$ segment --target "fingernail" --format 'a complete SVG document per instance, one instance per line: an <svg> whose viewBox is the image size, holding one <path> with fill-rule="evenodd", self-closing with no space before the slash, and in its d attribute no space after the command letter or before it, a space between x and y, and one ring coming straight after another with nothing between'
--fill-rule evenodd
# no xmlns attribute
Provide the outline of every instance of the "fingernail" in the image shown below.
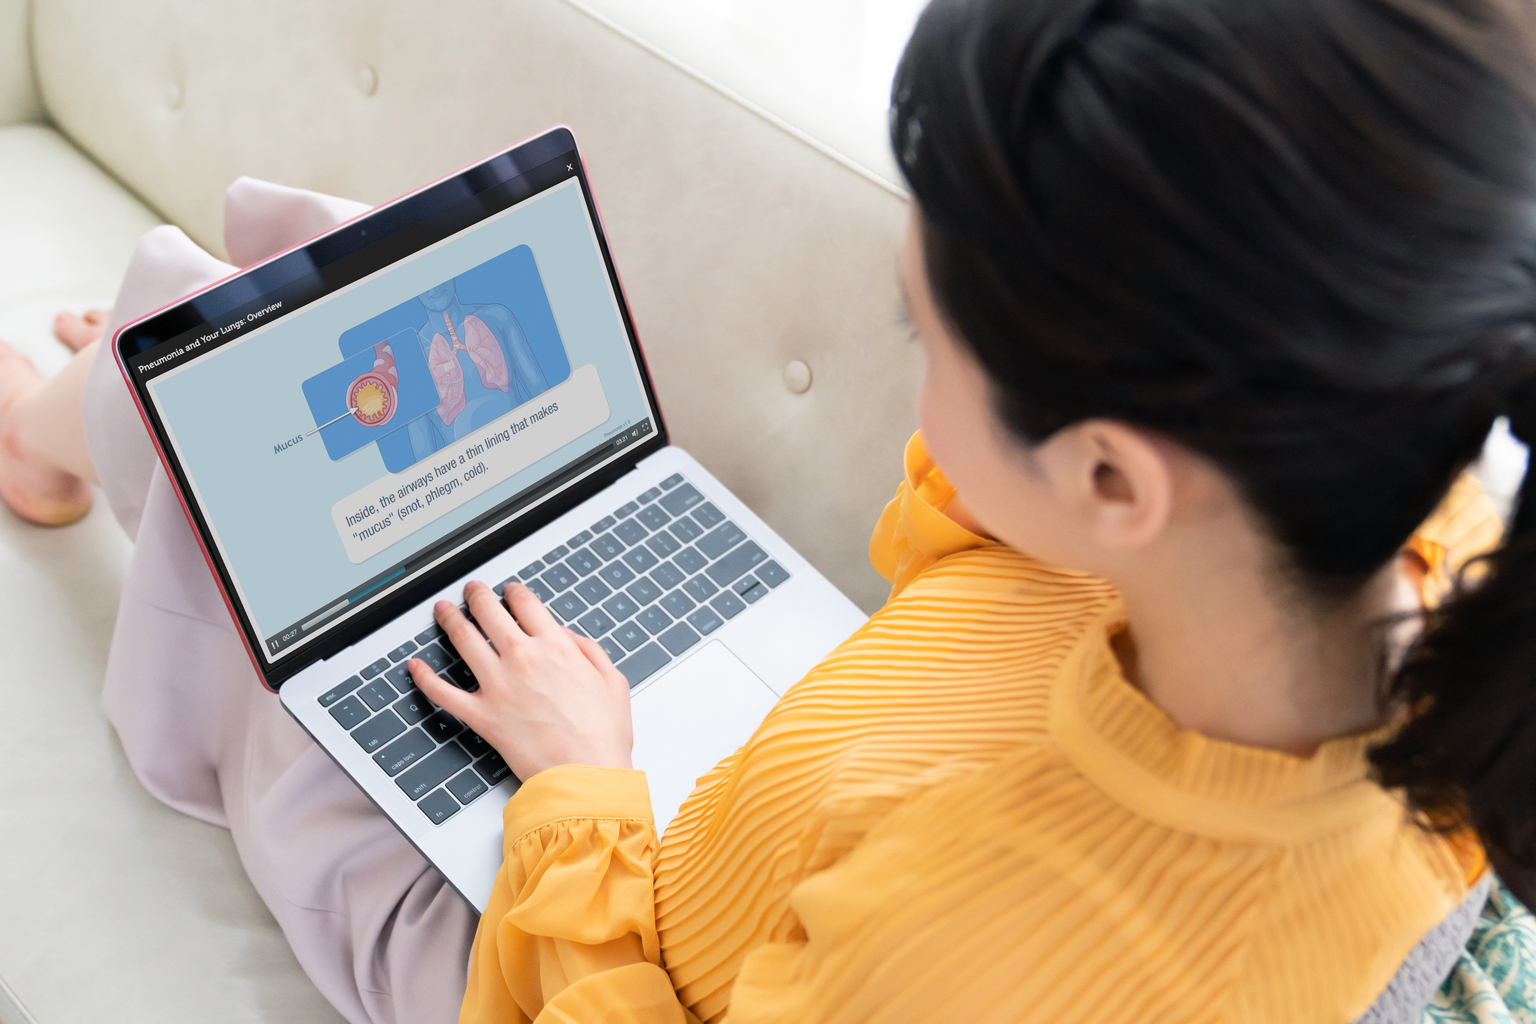
<svg viewBox="0 0 1536 1024"><path fill-rule="evenodd" d="M437 613L441 613L451 609L455 606L450 602L446 600L440 600L435 605L433 610Z"/></svg>

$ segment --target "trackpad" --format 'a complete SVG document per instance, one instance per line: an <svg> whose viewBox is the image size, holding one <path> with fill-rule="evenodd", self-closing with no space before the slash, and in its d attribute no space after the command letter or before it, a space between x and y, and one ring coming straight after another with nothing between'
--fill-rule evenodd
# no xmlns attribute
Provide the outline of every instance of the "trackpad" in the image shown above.
<svg viewBox="0 0 1536 1024"><path fill-rule="evenodd" d="M633 767L645 770L658 834L666 827L695 786L697 780L744 743L778 699L776 694L718 641L710 643L637 694L632 701L634 732Z"/></svg>

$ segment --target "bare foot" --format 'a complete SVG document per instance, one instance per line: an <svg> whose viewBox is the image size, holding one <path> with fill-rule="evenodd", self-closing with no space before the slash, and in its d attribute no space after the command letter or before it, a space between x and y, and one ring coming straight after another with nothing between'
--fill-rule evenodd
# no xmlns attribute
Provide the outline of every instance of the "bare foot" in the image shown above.
<svg viewBox="0 0 1536 1024"><path fill-rule="evenodd" d="M20 417L25 398L42 385L44 380L32 362L0 340L0 500L19 516L38 525L61 526L76 522L88 513L92 502L91 488L83 479L30 456L21 442Z"/></svg>
<svg viewBox="0 0 1536 1024"><path fill-rule="evenodd" d="M61 312L55 317L54 330L55 337L73 352L77 352L101 337L105 330L110 316L110 310L92 309L79 316L70 312Z"/></svg>

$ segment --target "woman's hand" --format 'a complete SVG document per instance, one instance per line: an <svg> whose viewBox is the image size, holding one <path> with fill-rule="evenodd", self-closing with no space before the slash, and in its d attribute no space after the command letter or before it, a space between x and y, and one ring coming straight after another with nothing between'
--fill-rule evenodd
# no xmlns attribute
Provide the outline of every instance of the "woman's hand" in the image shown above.
<svg viewBox="0 0 1536 1024"><path fill-rule="evenodd" d="M504 588L505 605L486 584L474 580L465 586L466 602L479 630L450 601L437 602L434 616L481 685L477 692L466 692L438 677L425 662L413 658L407 663L414 682L430 700L468 725L502 755L518 778L524 781L545 768L568 763L618 768L631 768L632 726L628 683L598 644L563 627L527 587L513 581Z"/></svg>

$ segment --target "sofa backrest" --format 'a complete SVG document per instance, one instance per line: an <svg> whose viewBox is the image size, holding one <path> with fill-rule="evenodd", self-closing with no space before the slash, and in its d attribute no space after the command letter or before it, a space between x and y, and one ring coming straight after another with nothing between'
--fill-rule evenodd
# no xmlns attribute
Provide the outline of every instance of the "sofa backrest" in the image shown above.
<svg viewBox="0 0 1536 1024"><path fill-rule="evenodd" d="M165 216L219 254L222 192L241 173L377 203L557 123L570 124L581 144L672 435L863 607L878 607L887 588L866 561L868 531L899 480L901 447L911 430L920 351L899 327L893 260L907 209L906 198L804 143L562 0L466 0L447 5L398 0L265 0L147 0L105 7L96 0L33 0L33 41L41 101L57 126ZM810 366L811 387L800 393L786 384L786 367L797 360Z"/></svg>
<svg viewBox="0 0 1536 1024"><path fill-rule="evenodd" d="M0 126L40 120L42 113L32 68L30 30L31 0L0 0Z"/></svg>

